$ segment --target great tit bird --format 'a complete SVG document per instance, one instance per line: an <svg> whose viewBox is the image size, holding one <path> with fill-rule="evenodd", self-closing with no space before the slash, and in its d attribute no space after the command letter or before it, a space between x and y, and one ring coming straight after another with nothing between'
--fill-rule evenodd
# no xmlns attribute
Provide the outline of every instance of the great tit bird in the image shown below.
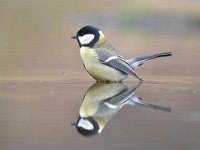
<svg viewBox="0 0 200 150"><path fill-rule="evenodd" d="M150 55L136 58L134 58L127 60L120 55L112 46L112 45L108 43L102 31L95 27L91 26L85 26L78 31L76 35L71 38L76 39L77 39L78 43L80 47L80 54L84 65L87 71L92 77L98 81L119 82L123 81L129 75L135 76L137 78L141 81L144 81L135 73L134 69L143 64L145 61L160 57L163 57L172 55L172 53L168 52Z"/></svg>
<svg viewBox="0 0 200 150"><path fill-rule="evenodd" d="M142 99L135 95L135 91L141 84L135 85L137 86L128 87L122 83L97 83L90 87L89 89L85 95L81 106L79 110L79 116L77 122L74 124L78 132L82 135L86 136L90 136L98 134L100 134L105 126L108 122L108 121L112 119L121 108L126 104L134 106L140 106L149 108L156 109L169 112L171 108L159 106L143 101Z"/></svg>

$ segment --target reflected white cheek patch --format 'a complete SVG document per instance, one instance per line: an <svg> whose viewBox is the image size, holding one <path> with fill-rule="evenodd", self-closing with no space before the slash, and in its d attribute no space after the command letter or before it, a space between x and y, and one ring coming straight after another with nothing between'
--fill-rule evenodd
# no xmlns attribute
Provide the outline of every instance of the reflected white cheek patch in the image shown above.
<svg viewBox="0 0 200 150"><path fill-rule="evenodd" d="M78 39L82 45L91 43L95 36L93 35L95 34L87 34L83 36L78 36Z"/></svg>
<svg viewBox="0 0 200 150"><path fill-rule="evenodd" d="M92 123L85 119L80 119L77 126L80 127L81 127L88 130L93 130L94 129L94 125L93 127Z"/></svg>

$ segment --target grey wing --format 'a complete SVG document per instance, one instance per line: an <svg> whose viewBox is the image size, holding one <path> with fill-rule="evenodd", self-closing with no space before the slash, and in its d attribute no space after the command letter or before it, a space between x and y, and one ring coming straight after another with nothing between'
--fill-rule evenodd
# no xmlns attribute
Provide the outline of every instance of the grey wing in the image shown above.
<svg viewBox="0 0 200 150"><path fill-rule="evenodd" d="M129 64L127 63L125 59L122 58L124 57L119 56L116 52L111 50L112 49L99 48L95 49L96 53L97 51L98 57L101 63L112 67L126 74L133 74L133 70Z"/></svg>
<svg viewBox="0 0 200 150"><path fill-rule="evenodd" d="M141 81L143 81L134 71L130 65L126 62L126 60L119 56L113 56L109 58L105 61L103 62L102 63L112 67L126 74L133 75Z"/></svg>
<svg viewBox="0 0 200 150"><path fill-rule="evenodd" d="M117 69L124 73L128 74L132 75L130 74L135 74L132 68L131 67L125 60L118 56L113 56L109 58L103 62L102 63L115 68L116 69Z"/></svg>
<svg viewBox="0 0 200 150"><path fill-rule="evenodd" d="M103 62L107 60L109 58L114 56L118 56L118 53L111 47L107 48L96 48L94 49L97 53L100 61Z"/></svg>
<svg viewBox="0 0 200 150"><path fill-rule="evenodd" d="M97 52L99 59L101 63L114 68L122 72L122 73L136 76L138 79L142 81L142 79L135 73L130 64L127 63L125 59L121 56L120 56L115 52L117 51L112 51L111 49L99 48L95 49L96 53Z"/></svg>

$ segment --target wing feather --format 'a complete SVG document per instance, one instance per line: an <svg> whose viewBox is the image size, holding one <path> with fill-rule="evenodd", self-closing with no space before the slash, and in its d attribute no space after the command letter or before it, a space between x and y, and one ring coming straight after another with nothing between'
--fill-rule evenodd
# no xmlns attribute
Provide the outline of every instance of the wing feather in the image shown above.
<svg viewBox="0 0 200 150"><path fill-rule="evenodd" d="M142 81L142 79L136 74L131 66L122 56L118 55L118 53L114 50L113 49L113 48L108 49L106 48L95 48L96 53L97 52L99 60L101 63L114 68L122 72L123 73L136 76L138 79Z"/></svg>

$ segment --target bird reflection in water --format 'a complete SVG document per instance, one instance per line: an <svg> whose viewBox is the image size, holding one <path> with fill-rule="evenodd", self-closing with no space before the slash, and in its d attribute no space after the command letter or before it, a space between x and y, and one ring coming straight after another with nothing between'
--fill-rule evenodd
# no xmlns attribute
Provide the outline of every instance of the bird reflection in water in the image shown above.
<svg viewBox="0 0 200 150"><path fill-rule="evenodd" d="M135 92L137 88L141 85L141 83L135 86L129 87L122 83L97 83L92 86L89 89L86 93L83 101L79 111L79 116L77 122L72 124L73 125L74 125L79 133L84 136L90 136L98 134L100 134L105 126L108 122L108 121L112 119L121 108L126 105L139 106L155 109L163 111L170 112L171 110L170 108L156 105L148 103L149 102L144 101L139 97L135 95Z"/></svg>

